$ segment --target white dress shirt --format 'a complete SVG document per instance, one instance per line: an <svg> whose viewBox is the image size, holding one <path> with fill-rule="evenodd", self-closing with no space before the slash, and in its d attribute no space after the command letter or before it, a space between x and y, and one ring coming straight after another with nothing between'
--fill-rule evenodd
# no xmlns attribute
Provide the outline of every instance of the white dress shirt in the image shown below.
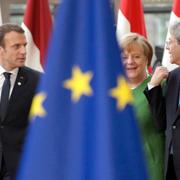
<svg viewBox="0 0 180 180"><path fill-rule="evenodd" d="M6 71L0 64L0 94L1 96L2 89L2 88L5 78L3 74L4 72L8 72L11 73L10 80L11 84L10 88L9 99L12 93L13 88L15 83L18 72L18 69L20 68L16 68L11 71ZM1 97L0 95L0 99Z"/></svg>

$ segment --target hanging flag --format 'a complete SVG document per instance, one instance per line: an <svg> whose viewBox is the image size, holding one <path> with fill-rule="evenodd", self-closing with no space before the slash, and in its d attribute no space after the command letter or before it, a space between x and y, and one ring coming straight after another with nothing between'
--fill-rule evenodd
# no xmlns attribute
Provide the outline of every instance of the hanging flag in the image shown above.
<svg viewBox="0 0 180 180"><path fill-rule="evenodd" d="M178 0L174 0L173 5L172 11L170 16L169 27L172 25L176 22L180 22L180 1ZM167 67L169 71L170 71L178 67L176 64L171 64L170 61L170 56L168 50L166 48L166 44L164 48L163 58L162 62L163 66ZM170 33L168 28L168 30L166 40L167 41L169 41Z"/></svg>
<svg viewBox="0 0 180 180"><path fill-rule="evenodd" d="M34 98L30 115L32 119L17 180L23 180L93 180L146 180L147 178L139 133L131 106L133 100L132 95L125 77L120 57L120 52L117 43L113 26L113 13L111 12L109 0L66 0L61 3L58 10L51 42L47 58L46 71L41 80L37 93Z"/></svg>
<svg viewBox="0 0 180 180"><path fill-rule="evenodd" d="M27 45L27 52L26 65L36 70L43 72L43 69L45 61L45 57L48 44L49 36L51 31L52 25L52 20L48 0L28 0L26 9L24 17L24 21L22 24L23 29L24 29L28 44Z"/></svg>
<svg viewBox="0 0 180 180"><path fill-rule="evenodd" d="M143 8L141 0L132 0L134 1L126 0L121 0L120 2L120 6L118 11L117 28L116 33L119 44L122 36L130 32L135 32L145 37L147 37L146 35L146 31L144 17Z"/></svg>

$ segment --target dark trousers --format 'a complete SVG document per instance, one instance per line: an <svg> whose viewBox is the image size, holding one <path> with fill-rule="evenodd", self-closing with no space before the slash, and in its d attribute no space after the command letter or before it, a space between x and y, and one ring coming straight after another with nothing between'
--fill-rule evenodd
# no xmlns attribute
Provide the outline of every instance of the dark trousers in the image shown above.
<svg viewBox="0 0 180 180"><path fill-rule="evenodd" d="M170 154L169 156L168 165L166 177L166 180L177 180L177 179L174 166L173 155Z"/></svg>
<svg viewBox="0 0 180 180"><path fill-rule="evenodd" d="M12 179L9 174L7 170L4 158L2 152L1 154L1 159L0 164L1 162L0 169L0 180L12 180Z"/></svg>

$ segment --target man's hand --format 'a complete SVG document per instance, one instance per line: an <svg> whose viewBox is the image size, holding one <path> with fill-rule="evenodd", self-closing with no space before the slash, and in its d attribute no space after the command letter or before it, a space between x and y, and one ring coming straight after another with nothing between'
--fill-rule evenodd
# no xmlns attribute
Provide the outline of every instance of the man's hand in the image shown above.
<svg viewBox="0 0 180 180"><path fill-rule="evenodd" d="M150 85L155 86L161 85L160 84L162 80L167 78L169 73L169 72L166 67L160 66L158 66L155 70L155 72L154 72L150 82L149 83Z"/></svg>

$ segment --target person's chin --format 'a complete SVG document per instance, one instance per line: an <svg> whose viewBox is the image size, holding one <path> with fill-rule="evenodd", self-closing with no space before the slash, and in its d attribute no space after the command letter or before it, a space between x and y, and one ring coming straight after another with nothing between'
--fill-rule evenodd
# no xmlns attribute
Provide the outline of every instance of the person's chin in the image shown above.
<svg viewBox="0 0 180 180"><path fill-rule="evenodd" d="M177 61L173 60L175 61L170 61L170 63L176 65L180 66L180 60L178 61Z"/></svg>
<svg viewBox="0 0 180 180"><path fill-rule="evenodd" d="M21 67L25 66L25 62L21 62L17 65L20 67Z"/></svg>
<svg viewBox="0 0 180 180"><path fill-rule="evenodd" d="M176 64L175 63L174 59L170 59L170 63L172 64Z"/></svg>
<svg viewBox="0 0 180 180"><path fill-rule="evenodd" d="M136 74L130 73L127 74L127 75L129 79L134 79L136 76Z"/></svg>

